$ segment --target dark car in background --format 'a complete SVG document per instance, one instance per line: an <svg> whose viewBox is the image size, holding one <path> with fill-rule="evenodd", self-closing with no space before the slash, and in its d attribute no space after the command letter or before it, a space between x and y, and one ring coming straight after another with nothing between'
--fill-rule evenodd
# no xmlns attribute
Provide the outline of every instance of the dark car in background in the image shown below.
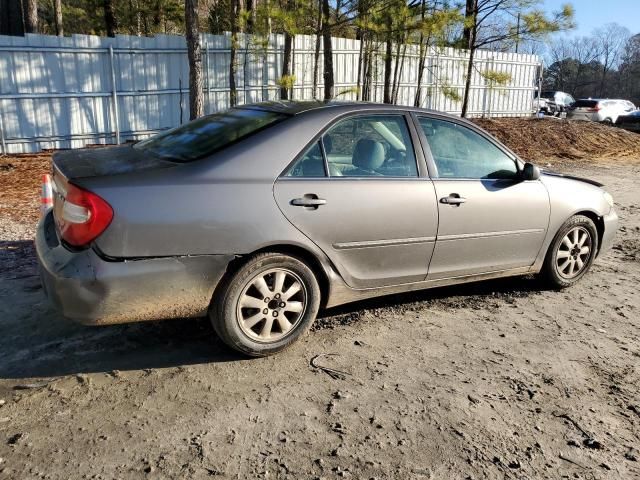
<svg viewBox="0 0 640 480"><path fill-rule="evenodd" d="M626 130L632 131L640 133L640 109L626 115L622 115L618 117L615 124L617 126Z"/></svg>

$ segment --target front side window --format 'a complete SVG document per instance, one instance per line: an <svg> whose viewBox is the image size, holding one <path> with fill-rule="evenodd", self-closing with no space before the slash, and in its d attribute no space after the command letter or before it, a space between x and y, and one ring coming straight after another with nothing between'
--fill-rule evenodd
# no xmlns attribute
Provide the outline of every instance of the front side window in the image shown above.
<svg viewBox="0 0 640 480"><path fill-rule="evenodd" d="M205 116L137 143L134 148L146 151L167 160L182 163L189 162L213 153L235 142L276 123L288 117L286 114L262 110L240 108Z"/></svg>
<svg viewBox="0 0 640 480"><path fill-rule="evenodd" d="M323 144L329 170L329 176L336 177L418 177L415 155L405 119L403 115L364 115L348 118L340 121L328 130L322 137Z"/></svg>
<svg viewBox="0 0 640 480"><path fill-rule="evenodd" d="M518 174L516 162L491 142L479 134L468 128L453 122L424 117L418 120L426 137L440 178L491 179L512 179Z"/></svg>

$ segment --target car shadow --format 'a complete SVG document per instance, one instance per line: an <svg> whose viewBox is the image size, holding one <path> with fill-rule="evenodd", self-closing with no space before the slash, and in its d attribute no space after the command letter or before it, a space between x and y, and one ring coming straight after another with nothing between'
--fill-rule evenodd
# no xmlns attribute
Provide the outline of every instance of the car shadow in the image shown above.
<svg viewBox="0 0 640 480"><path fill-rule="evenodd" d="M54 377L74 374L164 368L218 362L234 362L248 359L227 347L215 334L208 319L181 319L96 327L83 326L65 319L51 307L45 298L39 281L33 241L0 242L0 317L0 378L15 379ZM365 300L322 311L314 325L313 331L357 322L367 311L384 308L408 309L414 304L428 307L435 302L453 309L485 304L488 298L502 297L506 299L526 295L541 290L541 284L528 278L510 278L393 295Z"/></svg>
<svg viewBox="0 0 640 480"><path fill-rule="evenodd" d="M96 327L83 326L66 320L51 308L36 287L38 278L19 277L15 283L21 283L28 295L36 295L39 307L27 313L22 321L11 324L0 341L0 378L15 379L54 377L77 374L166 368L209 363L246 361L250 359L228 348L215 334L208 319L182 319ZM433 304L453 308L481 308L490 299L501 298L512 304L509 299L526 296L544 289L538 281L528 278L513 278L467 284L375 298L322 311L312 330L332 328L356 322L368 311L384 308L408 309L413 306L428 307Z"/></svg>

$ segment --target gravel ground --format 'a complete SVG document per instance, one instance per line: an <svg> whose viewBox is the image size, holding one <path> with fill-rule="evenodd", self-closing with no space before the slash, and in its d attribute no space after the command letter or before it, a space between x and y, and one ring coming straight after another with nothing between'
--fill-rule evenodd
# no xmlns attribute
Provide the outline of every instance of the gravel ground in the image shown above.
<svg viewBox="0 0 640 480"><path fill-rule="evenodd" d="M640 295L640 198L640 156L636 162L569 163L552 160L554 168L601 180L615 197L622 224L613 250L596 261L591 272L576 286L564 291L549 291L531 278L501 280L377 299L325 312L305 339L279 356L261 359L242 359L219 343L206 320L153 322L97 328L84 327L64 320L44 299L35 268L31 243L34 222L1 215L0 242L0 479L44 478L280 478L543 479L640 479Z"/></svg>

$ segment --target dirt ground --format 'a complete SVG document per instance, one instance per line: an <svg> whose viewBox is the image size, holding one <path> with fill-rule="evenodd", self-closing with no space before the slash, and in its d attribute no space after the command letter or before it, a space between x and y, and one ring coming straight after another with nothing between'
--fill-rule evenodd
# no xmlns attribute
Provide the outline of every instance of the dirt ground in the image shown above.
<svg viewBox="0 0 640 480"><path fill-rule="evenodd" d="M0 479L149 478L424 479L640 479L640 229L640 154L596 161L536 158L558 170L597 179L613 194L622 223L613 250L597 260L589 274L578 285L563 291L546 291L534 278L512 279L451 287L363 302L324 313L308 336L285 353L265 359L244 359L222 346L206 320L157 322L97 328L84 327L66 321L46 303L38 280L31 241L34 216L21 219L23 205L38 205L25 189L22 208L6 194L13 181L0 170L2 221L0 241ZM19 169L37 168L17 165L22 159L4 159Z"/></svg>

